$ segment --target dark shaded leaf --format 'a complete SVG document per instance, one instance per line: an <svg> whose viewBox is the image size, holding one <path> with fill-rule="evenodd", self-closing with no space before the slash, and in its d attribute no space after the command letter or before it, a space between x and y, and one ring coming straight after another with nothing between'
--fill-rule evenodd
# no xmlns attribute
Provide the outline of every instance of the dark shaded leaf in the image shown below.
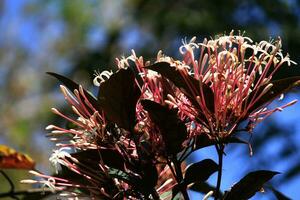
<svg viewBox="0 0 300 200"><path fill-rule="evenodd" d="M292 200L277 190L272 187L270 188L275 196L276 196L277 200Z"/></svg>
<svg viewBox="0 0 300 200"><path fill-rule="evenodd" d="M75 88L77 90L79 90L79 84L76 83L70 79L59 74L57 74L52 72L48 72L46 73L54 77L64 84L71 92L74 92ZM100 108L98 103L95 97L89 93L89 92L84 89L83 90L84 94L88 100L93 106L96 109L100 111ZM89 106L86 107L89 108Z"/></svg>
<svg viewBox="0 0 300 200"><path fill-rule="evenodd" d="M181 200L185 199L184 196L183 191L187 191L185 190L187 189L185 185L181 183L182 184L178 184L174 186L173 185L172 192L172 196L171 200Z"/></svg>
<svg viewBox="0 0 300 200"><path fill-rule="evenodd" d="M248 142L240 138L236 137L227 137L229 138L225 138L223 141L224 144L233 143L248 144L250 144Z"/></svg>
<svg viewBox="0 0 300 200"><path fill-rule="evenodd" d="M300 82L300 76L293 76L295 77L291 77L279 80L274 81L270 82L273 84L272 88L268 91L260 98L254 104L249 110L249 113L259 108L264 105L264 104L273 100L277 97L293 88L293 87L298 86L299 86ZM266 86L261 86L263 87L259 87L256 91L255 89L250 95L248 103L250 103L250 101L253 97L253 95L257 92L258 95L262 92L265 87Z"/></svg>
<svg viewBox="0 0 300 200"><path fill-rule="evenodd" d="M216 140L212 139L211 139L205 134L201 134L197 136L196 137L196 146L195 150L199 149L213 145L217 144L218 142ZM219 142L220 143L225 144L232 143L249 144L248 142L241 139L237 137L232 137L234 136L225 138Z"/></svg>
<svg viewBox="0 0 300 200"><path fill-rule="evenodd" d="M149 164L145 164L142 166L142 170L141 170L143 174L142 175L142 182L141 187L143 187L143 190L147 192L147 193L151 193L156 185L158 180L158 173L156 168L155 165Z"/></svg>
<svg viewBox="0 0 300 200"><path fill-rule="evenodd" d="M133 71L129 69L121 69L110 77L109 79L102 83L100 85L98 96L98 100L107 117L110 121L115 122L118 126L130 131L131 131L135 124L135 110L137 101L140 96L140 91L138 87L135 82L135 79Z"/></svg>
<svg viewBox="0 0 300 200"><path fill-rule="evenodd" d="M35 190L33 189L30 190L32 191L25 194L22 194L22 198L20 199L25 200L34 200L46 198L50 198L51 195L53 195L53 193L49 191L45 191L45 188L44 191L36 192L32 192Z"/></svg>
<svg viewBox="0 0 300 200"><path fill-rule="evenodd" d="M139 186L140 190L146 193L146 191L149 193L153 191L152 189L155 187L158 180L158 174L156 166L152 162L148 160L144 159L140 162L131 158L125 158L119 151L112 149L91 149L72 154L72 158L73 157L79 160L81 164L85 165L93 169L99 169L100 157L104 164L113 169L110 173L115 178L120 174L120 178L124 178L129 177L128 181L130 181L131 174L125 173L125 168L128 170L133 172L132 174L139 175L139 178L133 175L133 180L137 182Z"/></svg>
<svg viewBox="0 0 300 200"><path fill-rule="evenodd" d="M52 72L48 72L46 73L54 77L64 84L67 88L73 92L76 88L78 91L79 87L79 84L76 83L72 80L62 75Z"/></svg>
<svg viewBox="0 0 300 200"><path fill-rule="evenodd" d="M173 186L172 191L172 196L171 200L175 200L178 195L180 192L182 185L183 184L175 184L177 185Z"/></svg>
<svg viewBox="0 0 300 200"><path fill-rule="evenodd" d="M104 188L107 192L111 194L115 194L119 191L114 182L112 178L116 178L114 176L110 177L108 176L101 170L92 166L86 166L87 163L81 163L76 166L81 170L78 171L88 172L94 175L91 180L89 177L84 176L81 174L77 173L62 165L61 164L61 169L58 175L55 175L56 177L63 178L72 182L72 184L84 186L85 187L80 187L76 188L77 190L86 195L91 195L91 191L87 188L92 188L96 185L95 184ZM100 197L102 196L101 192L96 190L93 190L93 194ZM122 170L115 169L113 170L120 171ZM71 185L70 188L74 188ZM110 168L108 169L112 169L114 168ZM75 163L72 164L76 165Z"/></svg>
<svg viewBox="0 0 300 200"><path fill-rule="evenodd" d="M184 199L183 191L186 191L187 189L187 187L185 183L184 182L180 182L182 183L177 184L172 187L172 196L171 200L180 200Z"/></svg>
<svg viewBox="0 0 300 200"><path fill-rule="evenodd" d="M82 151L71 154L73 158L77 159L80 164L79 164L71 159L67 158L70 162L77 166L80 170L91 173L91 174L95 174L93 181L97 181L97 184L105 188L106 191L114 194L118 192L118 190L115 185L112 179L116 177L111 177L107 176L103 170L99 166L102 158L103 163L109 167L109 169L113 169L118 172L122 172L124 168L124 160L122 156L118 151L110 149L90 149L88 150ZM88 186L92 186L96 182L90 183L90 179L85 177L80 174L78 174L63 166L62 165L62 170L58 176L66 179L78 184ZM82 193L88 194L89 192L86 188L79 188ZM101 195L100 193L96 195Z"/></svg>
<svg viewBox="0 0 300 200"><path fill-rule="evenodd" d="M174 89L174 84L169 80L165 77L163 76L162 75L160 79L159 77L159 81L161 82L162 91L162 95L163 99L168 99L168 96L166 95L170 95L174 97L176 96L175 92L177 91L175 90Z"/></svg>
<svg viewBox="0 0 300 200"><path fill-rule="evenodd" d="M196 150L206 147L213 145L217 143L217 141L213 139L211 139L205 134L201 134L197 136L196 135L195 141L196 139L195 144L196 145L195 150Z"/></svg>
<svg viewBox="0 0 300 200"><path fill-rule="evenodd" d="M191 191L199 192L203 194L206 194L211 191L217 191L215 190L217 189L213 186L212 186L205 182L197 182L195 183L190 185L188 189L193 190ZM219 196L223 197L223 194L220 190L219 192ZM214 196L215 192L214 193L212 196Z"/></svg>
<svg viewBox="0 0 300 200"><path fill-rule="evenodd" d="M71 154L72 156L73 157L80 161L81 163L94 169L99 169L100 158L101 158L105 165L118 169L123 169L124 167L124 161L123 157L118 151L110 149L103 149L99 150L95 149L89 149L87 150L74 153Z"/></svg>
<svg viewBox="0 0 300 200"><path fill-rule="evenodd" d="M225 196L224 200L245 200L250 198L255 195L256 192L260 191L264 184L271 179L275 175L279 174L279 172L270 171L264 170L260 170L258 171L250 172L237 183L233 186L229 192L225 194Z"/></svg>
<svg viewBox="0 0 300 200"><path fill-rule="evenodd" d="M205 159L196 163L194 163L190 165L186 168L185 173L184 181L186 185L196 182L203 182L207 180L210 176L218 170L218 164L216 164L213 160L209 159Z"/></svg>
<svg viewBox="0 0 300 200"><path fill-rule="evenodd" d="M170 154L176 154L182 150L182 142L186 139L187 135L187 132L185 124L180 120L178 119L176 110L171 110L155 102L148 100L142 100L141 103L145 110L148 111L149 115L151 119L159 128L162 135L163 140L165 144L167 153Z"/></svg>
<svg viewBox="0 0 300 200"><path fill-rule="evenodd" d="M139 177L135 175L124 172L124 171L112 168L109 168L108 170L109 175L113 178L116 178L125 182L132 186L133 186L133 188L140 192L144 193L148 195L149 194L153 191L153 187L149 186L144 180Z"/></svg>
<svg viewBox="0 0 300 200"><path fill-rule="evenodd" d="M182 72L174 67L170 66L170 63L166 62L158 62L144 68L149 69L157 72L171 81L186 95L196 108L198 105L197 101L195 97L200 95L200 85L202 88L203 92L205 96L205 102L208 109L212 112L214 112L214 96L213 92L209 86L204 83L202 83L193 77L183 72Z"/></svg>
<svg viewBox="0 0 300 200"><path fill-rule="evenodd" d="M135 169L130 169L137 173L141 174L142 177L144 177L145 181L150 182L147 184L151 185L156 184L158 178L157 169L155 165L154 163L153 165L153 160L157 160L156 159L153 147L149 140L146 139L139 142L137 146L138 147L139 155L139 160L137 160L133 161L133 165L135 165Z"/></svg>

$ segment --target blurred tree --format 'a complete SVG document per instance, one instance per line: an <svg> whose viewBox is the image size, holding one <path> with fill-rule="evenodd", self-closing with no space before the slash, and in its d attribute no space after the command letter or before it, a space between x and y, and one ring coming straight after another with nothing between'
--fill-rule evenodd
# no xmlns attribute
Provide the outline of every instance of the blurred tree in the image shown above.
<svg viewBox="0 0 300 200"><path fill-rule="evenodd" d="M181 39L187 37L197 36L200 42L204 37L209 37L231 31L232 29L246 31L246 34L255 40L267 39L280 35L283 41L284 49L290 53L292 59L299 63L300 41L300 3L296 0L250 1L190 0L178 1L142 0L98 1L94 0L84 1L77 0L71 1L38 1L34 0L26 1L1 1L0 36L0 128L1 132L0 139L1 143L7 143L19 150L27 152L40 163L40 170L49 170L47 160L50 153L50 144L45 138L43 129L49 122L64 123L57 120L49 111L53 105L63 105L63 100L58 94L54 81L45 75L45 71L54 71L59 73L67 74L90 88L94 71L113 68L114 58L121 55L128 55L131 49L135 49L137 54L149 59L153 58L159 49L163 49L166 53L176 57ZM252 139L254 156L250 161L244 151L236 155L246 157L249 167L242 168L246 171L250 168L267 168L286 163L283 168L283 175L274 182L291 197L297 197L285 185L289 185L300 173L300 162L294 158L299 157L300 147L296 141L300 134L297 124L297 117L289 118L288 125L283 126L278 123L278 118L274 117L256 129ZM276 76L282 77L300 74L300 67L291 67L280 71ZM237 151L237 148L231 148L227 151ZM237 180L233 177L230 184ZM300 115L296 112L290 112L295 115ZM242 172L235 177L241 176ZM282 118L288 116L283 114Z"/></svg>

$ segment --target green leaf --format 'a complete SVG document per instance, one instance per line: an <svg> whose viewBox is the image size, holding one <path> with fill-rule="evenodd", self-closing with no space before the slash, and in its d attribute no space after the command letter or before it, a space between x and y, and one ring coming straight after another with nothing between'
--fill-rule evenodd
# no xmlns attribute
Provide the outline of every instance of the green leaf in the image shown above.
<svg viewBox="0 0 300 200"><path fill-rule="evenodd" d="M172 191L170 190L167 191L162 193L160 196L161 199L168 199L171 195L172 197Z"/></svg>
<svg viewBox="0 0 300 200"><path fill-rule="evenodd" d="M187 167L185 171L184 183L187 185L191 183L198 182L203 182L207 180L210 176L218 170L218 164L216 164L213 160L209 159L205 159L205 160L200 161L192 164Z"/></svg>
<svg viewBox="0 0 300 200"><path fill-rule="evenodd" d="M121 170L112 168L108 168L108 173L112 178L116 178L120 180L122 180L127 183L130 184L132 184L136 182L137 180L137 178L132 176L129 174Z"/></svg>
<svg viewBox="0 0 300 200"><path fill-rule="evenodd" d="M300 82L300 76L293 76L295 77L291 77L274 81L270 82L273 85L270 90L265 93L260 99L255 102L253 106L252 105L248 112L250 113L255 110L259 108L268 102L272 101L273 100L277 97L293 88L293 87L298 86L299 86ZM253 97L254 94L257 93L256 97L257 96L263 91L266 85L260 87L256 90L252 91L249 98L248 103L250 103L250 101Z"/></svg>
<svg viewBox="0 0 300 200"><path fill-rule="evenodd" d="M275 175L279 174L279 172L270 171L264 170L260 170L258 171L250 172L231 188L231 190L225 194L225 196L224 200L245 200L250 198L255 195L256 192L260 191L264 184L271 179Z"/></svg>
<svg viewBox="0 0 300 200"><path fill-rule="evenodd" d="M110 77L109 79L102 83L100 85L98 96L98 100L108 119L113 122L117 124L118 126L130 131L132 130L135 124L135 118L136 104L140 96L140 91L136 83L135 84L135 79L133 71L129 69L121 69Z"/></svg>
<svg viewBox="0 0 300 200"><path fill-rule="evenodd" d="M187 136L187 132L185 124L177 117L177 111L175 110L171 110L155 102L148 100L142 100L141 103L145 110L148 111L150 117L153 122L157 125L160 130L160 132L162 135L163 140L165 144L167 153L172 155L176 154L182 150L182 144L184 140L185 140Z"/></svg>
<svg viewBox="0 0 300 200"><path fill-rule="evenodd" d="M154 64L146 67L144 68L149 69L157 72L171 81L186 95L195 107L198 107L198 103L195 97L196 96L200 96L200 87L202 88L204 96L205 96L205 102L208 109L212 112L214 112L214 96L213 92L209 86L204 83L203 83L191 76L187 74L182 72L174 67L171 66L170 63L166 62L158 62Z"/></svg>
<svg viewBox="0 0 300 200"><path fill-rule="evenodd" d="M140 188L142 187L142 183L140 178L137 176L133 175L129 173L127 173L121 170L113 168L108 168L108 173L110 176L110 177L118 179L123 181L131 186L135 187L136 188Z"/></svg>
<svg viewBox="0 0 300 200"><path fill-rule="evenodd" d="M76 83L70 79L61 75L52 72L48 72L46 73L54 77L64 84L70 91L74 93L74 89L79 90L79 84ZM100 111L100 108L98 103L95 97L89 93L89 92L84 89L83 90L84 94L88 100L93 106L96 109ZM89 108L89 106L85 106L88 108Z"/></svg>

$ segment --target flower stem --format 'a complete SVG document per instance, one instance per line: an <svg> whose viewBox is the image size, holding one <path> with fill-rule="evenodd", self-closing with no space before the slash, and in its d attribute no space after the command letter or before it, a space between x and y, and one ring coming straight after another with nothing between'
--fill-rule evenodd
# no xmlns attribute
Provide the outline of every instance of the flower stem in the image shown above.
<svg viewBox="0 0 300 200"><path fill-rule="evenodd" d="M220 145L216 145L216 149L218 154L218 171L217 184L215 194L215 200L218 200L220 195L220 191L222 175L223 158L223 154L224 146L223 144L218 144Z"/></svg>
<svg viewBox="0 0 300 200"><path fill-rule="evenodd" d="M153 199L156 200L160 200L160 199L159 195L155 189L154 188L151 194Z"/></svg>
<svg viewBox="0 0 300 200"><path fill-rule="evenodd" d="M183 179L183 175L181 169L181 162L180 162L175 158L174 160L173 158L174 168L175 166L176 178L179 185L181 183ZM188 195L186 186L182 186L180 191L182 194L184 198L184 200L189 200L189 196Z"/></svg>

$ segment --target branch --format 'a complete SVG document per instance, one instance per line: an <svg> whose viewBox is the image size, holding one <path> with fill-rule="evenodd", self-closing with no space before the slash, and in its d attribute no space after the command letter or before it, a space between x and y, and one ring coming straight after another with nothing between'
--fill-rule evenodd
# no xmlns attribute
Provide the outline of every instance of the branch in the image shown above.
<svg viewBox="0 0 300 200"><path fill-rule="evenodd" d="M0 198L11 197L11 198L19 200L19 197L16 196L23 195L27 195L39 193L42 194L47 195L51 193L51 190L49 189L44 188L32 189L20 191L15 191L15 187L13 182L6 173L2 170L0 170L0 172L7 181L8 182L10 186L10 190L9 191L4 193L0 193Z"/></svg>
<svg viewBox="0 0 300 200"><path fill-rule="evenodd" d="M218 168L218 172L217 183L215 194L215 200L219 200L218 199L220 195L220 191L222 175L223 161L223 155L224 145L222 144L218 145L216 145L216 149L218 154L218 163L219 161L218 166L219 164Z"/></svg>
<svg viewBox="0 0 300 200"><path fill-rule="evenodd" d="M15 199L20 199L16 196L23 195L28 195L35 194L39 193L46 196L47 195L51 193L50 189L43 188L39 188L37 189L33 189L18 191L11 191L3 193L0 193L0 198L11 197Z"/></svg>
<svg viewBox="0 0 300 200"><path fill-rule="evenodd" d="M181 169L181 162L179 162L176 158L176 157L172 159L173 164L174 164L176 175L176 179L179 185L181 183L183 179L183 175ZM182 190L180 190L184 198L184 200L189 200L189 196L188 195L186 186L185 186L180 189Z"/></svg>

